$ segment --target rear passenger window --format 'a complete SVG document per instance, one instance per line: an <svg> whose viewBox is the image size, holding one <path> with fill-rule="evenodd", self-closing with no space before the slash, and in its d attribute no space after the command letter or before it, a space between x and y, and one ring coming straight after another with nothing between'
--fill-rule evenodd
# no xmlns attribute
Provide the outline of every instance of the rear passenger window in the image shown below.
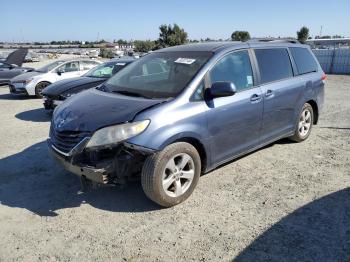
<svg viewBox="0 0 350 262"><path fill-rule="evenodd" d="M318 71L317 70L317 65L315 60L308 49L307 48L295 47L291 47L290 50L296 64L298 72L299 75L314 72Z"/></svg>
<svg viewBox="0 0 350 262"><path fill-rule="evenodd" d="M261 80L262 83L266 83L283 79L288 78L293 76L293 72L292 67L287 49L283 48L276 48L272 49L255 49L255 52L260 72Z"/></svg>
<svg viewBox="0 0 350 262"><path fill-rule="evenodd" d="M248 51L239 51L227 55L223 58L211 69L210 73L210 77L211 83L221 81L225 81L234 83L235 87L236 87L237 91L243 90L249 88L253 86L253 76L252 69L249 57Z"/></svg>

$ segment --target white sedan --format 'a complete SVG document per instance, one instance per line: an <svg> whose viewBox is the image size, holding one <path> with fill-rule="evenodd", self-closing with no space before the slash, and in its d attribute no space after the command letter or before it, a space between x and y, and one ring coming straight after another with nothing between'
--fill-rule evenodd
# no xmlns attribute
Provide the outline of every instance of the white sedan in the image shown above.
<svg viewBox="0 0 350 262"><path fill-rule="evenodd" d="M102 63L96 60L82 59L72 59L70 60L59 60L51 63L45 66L34 71L28 72L15 77L11 79L10 84L10 92L16 94L25 94L25 95L41 97L41 93L44 88L52 83L60 80L72 78L80 76L84 74L89 70L98 65Z"/></svg>

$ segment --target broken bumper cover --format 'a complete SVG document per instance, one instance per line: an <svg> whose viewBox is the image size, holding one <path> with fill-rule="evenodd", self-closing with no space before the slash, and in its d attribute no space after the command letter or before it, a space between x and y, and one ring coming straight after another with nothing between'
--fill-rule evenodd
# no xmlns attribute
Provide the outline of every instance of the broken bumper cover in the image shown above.
<svg viewBox="0 0 350 262"><path fill-rule="evenodd" d="M49 138L47 141L50 152L54 159L58 162L68 171L81 177L83 176L92 181L103 184L119 184L128 179L130 180L134 178L136 173L140 173L143 163L145 157L155 152L155 150L127 143L121 144L114 149L111 149L112 154L108 157L100 160L94 164L84 164L77 159L82 155L86 144L88 140L84 140L68 153L62 152L53 145ZM96 151L103 150L104 149L100 149Z"/></svg>
<svg viewBox="0 0 350 262"><path fill-rule="evenodd" d="M66 170L76 175L81 176L85 176L86 178L98 183L107 184L108 182L108 174L112 172L112 170L111 165L104 168L98 168L87 166L72 163L72 158L68 156L65 156L56 151L50 140L49 139L47 140L49 151L55 160L61 164Z"/></svg>

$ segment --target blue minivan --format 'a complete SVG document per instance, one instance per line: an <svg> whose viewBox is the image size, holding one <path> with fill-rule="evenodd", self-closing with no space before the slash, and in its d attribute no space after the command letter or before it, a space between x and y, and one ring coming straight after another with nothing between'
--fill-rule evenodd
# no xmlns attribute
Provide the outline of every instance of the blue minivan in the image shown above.
<svg viewBox="0 0 350 262"><path fill-rule="evenodd" d="M324 87L326 76L308 46L300 44L295 41L282 41L220 42L192 44L161 49L139 59L96 88L85 91L67 100L54 111L48 142L50 152L67 170L81 177L84 186L92 183L113 184L124 184L129 180L140 179L144 192L150 199L163 206L168 207L181 203L190 196L196 186L200 176L226 162L285 137L297 142L307 139L314 124L317 124L324 98Z"/></svg>

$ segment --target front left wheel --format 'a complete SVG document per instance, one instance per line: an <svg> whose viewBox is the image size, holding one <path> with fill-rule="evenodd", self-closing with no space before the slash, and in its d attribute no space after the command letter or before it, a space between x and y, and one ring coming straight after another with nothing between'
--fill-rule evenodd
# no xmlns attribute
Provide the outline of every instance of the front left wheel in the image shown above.
<svg viewBox="0 0 350 262"><path fill-rule="evenodd" d="M198 182L201 172L201 159L196 149L191 144L183 142L178 142L168 146L161 151L148 157L145 162L142 170L141 179L141 184L146 195L152 200L162 206L169 207L176 205L186 200L192 193Z"/></svg>

